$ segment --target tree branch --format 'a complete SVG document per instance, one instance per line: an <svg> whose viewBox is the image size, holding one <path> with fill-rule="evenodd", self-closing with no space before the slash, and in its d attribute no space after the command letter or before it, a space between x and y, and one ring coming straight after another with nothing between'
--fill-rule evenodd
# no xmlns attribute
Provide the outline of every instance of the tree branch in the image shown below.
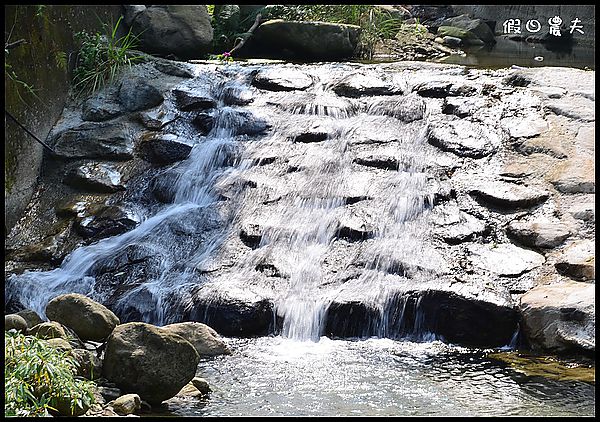
<svg viewBox="0 0 600 422"><path fill-rule="evenodd" d="M24 39L20 39L11 43L5 44L5 48L6 50L15 48L22 44L24 44L28 42Z"/></svg>
<svg viewBox="0 0 600 422"><path fill-rule="evenodd" d="M260 25L261 13L258 13L257 15L254 23L247 33L247 37L241 38L241 41L234 46L229 52L230 55L235 51L240 49L251 36L256 28Z"/></svg>

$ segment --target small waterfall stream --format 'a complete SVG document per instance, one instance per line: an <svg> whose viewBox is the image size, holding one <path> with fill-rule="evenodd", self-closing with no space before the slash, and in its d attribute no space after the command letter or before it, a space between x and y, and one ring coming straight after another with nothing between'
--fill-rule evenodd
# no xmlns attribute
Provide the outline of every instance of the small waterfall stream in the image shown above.
<svg viewBox="0 0 600 422"><path fill-rule="evenodd" d="M461 282L457 290L442 288L452 255L443 255L431 241L432 219L440 190L438 150L428 143L428 128L435 120L427 102L411 91L352 96L336 94L337 83L348 75L375 73L396 88L407 76L354 65L332 63L309 66L285 65L196 65L198 77L175 86L210 97L217 105L203 112L212 125L205 131L193 123L198 114L178 111L172 93L167 93L164 106L181 118L164 130L194 143L187 160L152 168L130 183L122 201L143 216L135 229L74 249L55 270L15 273L6 280L5 303L13 302L44 315L47 302L62 293L80 292L110 307L123 321L142 321L158 325L191 320L212 325L226 340L234 353L201 360L198 371L211 384L211 395L200 400L176 397L154 411L183 416L374 415L593 415L595 388L592 384L532 378L489 358L483 348L505 346L499 350L515 350L519 337L517 313L479 286ZM258 72L274 68L286 82L286 72L300 69L313 81L309 88L296 90L258 89L252 82ZM153 185L165 191L169 200L159 200ZM469 343L475 331L484 345ZM466 300L469 288L477 291Z"/></svg>

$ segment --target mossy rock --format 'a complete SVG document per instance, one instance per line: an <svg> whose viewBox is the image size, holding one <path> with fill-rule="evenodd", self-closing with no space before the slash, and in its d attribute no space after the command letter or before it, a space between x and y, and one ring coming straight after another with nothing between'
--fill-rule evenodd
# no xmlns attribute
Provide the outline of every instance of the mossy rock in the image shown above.
<svg viewBox="0 0 600 422"><path fill-rule="evenodd" d="M444 37L446 36L458 38L462 40L464 44L473 45L482 45L486 44L483 41L470 31L456 27L448 26L440 26L437 31L437 37Z"/></svg>
<svg viewBox="0 0 600 422"><path fill-rule="evenodd" d="M551 356L536 356L526 355L514 352L499 352L488 354L488 358L506 363L514 370L528 376L538 376L561 381L578 381L590 383L595 383L595 366L581 364L561 361Z"/></svg>

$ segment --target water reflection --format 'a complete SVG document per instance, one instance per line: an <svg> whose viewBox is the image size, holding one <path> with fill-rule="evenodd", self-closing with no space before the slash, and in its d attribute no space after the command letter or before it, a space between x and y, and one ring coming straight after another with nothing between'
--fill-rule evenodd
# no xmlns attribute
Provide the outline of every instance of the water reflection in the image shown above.
<svg viewBox="0 0 600 422"><path fill-rule="evenodd" d="M214 390L207 401L197 402L177 398L169 400L164 410L176 415L221 416L328 416L408 416L445 415L450 416L523 415L538 416L594 416L595 386L589 383L556 381L520 374L500 362L488 359L483 351L451 346L440 342L420 343L375 338L363 341L346 341L323 338L318 343L297 341L278 337L265 337L254 339L228 339L234 354L203 361L198 373L206 379Z"/></svg>
<svg viewBox="0 0 600 422"><path fill-rule="evenodd" d="M496 36L497 43L492 46L475 46L464 49L466 56L452 55L439 60L443 63L482 67L487 68L502 68L514 65L528 67L553 66L595 69L595 46L580 44L555 46L538 43L529 43L521 41L515 41Z"/></svg>

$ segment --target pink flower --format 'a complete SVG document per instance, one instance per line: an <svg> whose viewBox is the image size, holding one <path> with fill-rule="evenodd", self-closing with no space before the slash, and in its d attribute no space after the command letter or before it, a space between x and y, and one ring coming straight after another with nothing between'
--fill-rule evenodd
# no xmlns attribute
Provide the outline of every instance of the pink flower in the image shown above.
<svg viewBox="0 0 600 422"><path fill-rule="evenodd" d="M224 52L222 55L225 57L229 57L231 56L230 52Z"/></svg>

